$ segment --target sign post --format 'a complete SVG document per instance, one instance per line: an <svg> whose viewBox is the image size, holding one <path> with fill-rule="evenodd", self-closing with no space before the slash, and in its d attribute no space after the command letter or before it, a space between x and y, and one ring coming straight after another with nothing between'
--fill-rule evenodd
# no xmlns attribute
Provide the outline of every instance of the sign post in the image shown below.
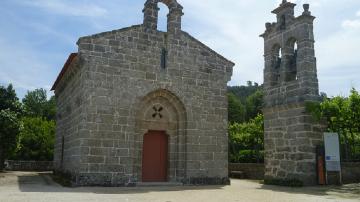
<svg viewBox="0 0 360 202"><path fill-rule="evenodd" d="M325 152L326 180L328 183L328 178L329 172L337 172L339 175L339 181L341 185L342 183L341 171L340 152L340 148L339 135L336 133L324 133Z"/></svg>

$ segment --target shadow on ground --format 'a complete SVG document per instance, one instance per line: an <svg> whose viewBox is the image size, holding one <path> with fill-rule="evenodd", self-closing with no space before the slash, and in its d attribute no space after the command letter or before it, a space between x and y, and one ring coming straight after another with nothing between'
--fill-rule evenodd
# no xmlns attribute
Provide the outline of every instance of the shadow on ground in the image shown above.
<svg viewBox="0 0 360 202"><path fill-rule="evenodd" d="M61 192L68 193L83 193L106 194L139 194L155 192L178 192L191 190L200 191L214 190L225 191L234 191L241 193L242 189L247 190L252 190L261 192L263 190L274 192L280 192L293 195L294 194L314 196L322 196L328 199L332 199L336 200L341 199L360 199L360 184L352 184L341 186L320 186L296 188L283 187L268 185L261 185L260 181L232 180L233 186L188 186L166 187L74 187L76 188L63 187L52 180L51 176L51 172L43 173L32 173L16 172L10 173L1 173L0 176L5 176L4 178L0 178L0 187L3 181L11 182L8 186L19 187L20 192L38 192L57 193Z"/></svg>
<svg viewBox="0 0 360 202"><path fill-rule="evenodd" d="M340 198L349 199L360 199L360 183L358 184L351 184L340 186L321 186L305 187L297 188L285 187L269 185L263 185L258 189L270 190L276 192L283 192L291 194L303 194L321 196L330 196L330 198L332 198L331 196L335 196Z"/></svg>
<svg viewBox="0 0 360 202"><path fill-rule="evenodd" d="M51 172L44 173L25 173L21 175L17 175L18 185L21 192L71 192L103 194L139 194L151 192L165 192L169 191L174 192L174 191L197 190L206 190L223 189L225 186L181 186L159 187L64 187L54 182L51 177Z"/></svg>

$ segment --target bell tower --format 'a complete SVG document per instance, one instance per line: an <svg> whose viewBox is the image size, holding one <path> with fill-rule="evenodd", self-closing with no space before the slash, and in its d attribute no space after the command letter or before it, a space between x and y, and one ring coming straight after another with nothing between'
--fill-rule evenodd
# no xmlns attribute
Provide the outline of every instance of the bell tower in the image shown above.
<svg viewBox="0 0 360 202"><path fill-rule="evenodd" d="M270 179L291 180L296 179L302 181L305 185L316 184L316 146L322 143L322 126L313 120L312 116L306 111L305 104L308 101L316 101L320 100L318 83L314 45L313 22L315 18L309 10L309 4L303 4L304 11L301 16L295 17L294 10L296 4L283 0L279 7L271 12L276 15L277 22L271 23L266 23L266 31L260 36L264 38L264 52L265 62L264 75L265 105L263 110L265 119L265 178Z"/></svg>
<svg viewBox="0 0 360 202"><path fill-rule="evenodd" d="M167 27L168 33L172 34L177 35L181 32L181 19L184 13L182 12L183 8L176 0L147 0L144 6L145 6L143 10L144 16L144 21L143 23L147 31L152 31L157 30L158 14L159 10L158 3L164 3L169 9L169 13L167 16L168 20L167 21Z"/></svg>

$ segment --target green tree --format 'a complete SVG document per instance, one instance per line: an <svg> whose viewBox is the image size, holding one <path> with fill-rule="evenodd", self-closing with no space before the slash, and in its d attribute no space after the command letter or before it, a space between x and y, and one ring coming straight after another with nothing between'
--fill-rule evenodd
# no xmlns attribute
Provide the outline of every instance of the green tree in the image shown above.
<svg viewBox="0 0 360 202"><path fill-rule="evenodd" d="M21 123L16 113L9 110L10 109L6 109L4 110L0 110L0 170L1 172L4 168L4 162L7 157L9 157L17 145L17 140L19 132L20 134L21 128Z"/></svg>
<svg viewBox="0 0 360 202"><path fill-rule="evenodd" d="M260 90L264 87L263 86L258 84L255 82L254 83L250 81L248 81L247 84L247 86L234 86L228 87L228 92L233 94L240 100L242 104L245 104L246 100L246 98L253 94L258 90Z"/></svg>
<svg viewBox="0 0 360 202"><path fill-rule="evenodd" d="M228 93L228 119L230 123L238 122L239 123L244 121L245 119L245 108L242 104L233 93Z"/></svg>
<svg viewBox="0 0 360 202"><path fill-rule="evenodd" d="M46 109L45 112L45 116L47 119L48 120L54 120L55 122L56 118L56 101L55 96L51 96L51 97L47 102L45 109Z"/></svg>
<svg viewBox="0 0 360 202"><path fill-rule="evenodd" d="M351 124L352 132L356 133L360 133L360 95L358 91L355 91L357 90L353 88L351 91L351 94L349 98L350 118L352 121L352 126Z"/></svg>
<svg viewBox="0 0 360 202"><path fill-rule="evenodd" d="M261 90L259 89L254 93L250 95L250 96L246 98L246 119L247 121L257 116L257 115L262 113L263 102L263 98L264 94L262 88Z"/></svg>
<svg viewBox="0 0 360 202"><path fill-rule="evenodd" d="M55 121L51 120L47 120L41 117L24 117L23 120L23 130L21 130L19 137L19 146L16 152L12 159L19 160L30 160L45 161L49 161L53 160L53 152L55 136Z"/></svg>
<svg viewBox="0 0 360 202"><path fill-rule="evenodd" d="M9 157L14 149L16 148L18 135L21 129L21 123L19 118L22 111L21 104L18 99L11 83L7 88L0 86L0 172L4 167L4 160Z"/></svg>
<svg viewBox="0 0 360 202"><path fill-rule="evenodd" d="M36 117L44 117L49 120L55 120L56 110L55 97L51 97L50 100L47 100L47 93L45 89L37 89L33 91L28 91L28 92L25 96L22 101L24 105L25 111L27 115L27 116Z"/></svg>
<svg viewBox="0 0 360 202"><path fill-rule="evenodd" d="M360 148L356 145L360 145L360 132L359 128L360 116L360 96L356 89L352 89L349 97L345 97L339 96L332 98L325 98L321 103L313 102L307 102L307 108L313 115L316 119L325 121L327 125L327 130L330 132L337 132L340 136L341 144L346 146L343 147L345 156L344 155L345 159L354 158L358 158L360 161Z"/></svg>
<svg viewBox="0 0 360 202"><path fill-rule="evenodd" d="M229 125L229 152L230 162L237 163L253 163L257 162L258 163L263 161L264 137L264 120L263 115L260 114L248 122L244 123L233 123Z"/></svg>
<svg viewBox="0 0 360 202"><path fill-rule="evenodd" d="M229 118L230 122L236 122L241 123L247 121L256 117L260 113L262 113L263 101L263 86L258 84L255 82L248 81L246 86L238 86L228 87L229 107ZM241 106L241 108L238 107Z"/></svg>
<svg viewBox="0 0 360 202"><path fill-rule="evenodd" d="M4 110L7 109L20 115L22 111L22 108L21 103L20 103L15 91L13 88L12 84L9 84L7 88L3 87L5 86L0 86L0 110Z"/></svg>

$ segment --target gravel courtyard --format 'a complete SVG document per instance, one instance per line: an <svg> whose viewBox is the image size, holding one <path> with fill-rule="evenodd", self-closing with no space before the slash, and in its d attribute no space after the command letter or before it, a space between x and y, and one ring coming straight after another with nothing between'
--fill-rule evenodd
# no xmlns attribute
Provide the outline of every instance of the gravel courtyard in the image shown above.
<svg viewBox="0 0 360 202"><path fill-rule="evenodd" d="M301 202L320 201L360 201L360 184L354 184L341 187L323 187L289 188L263 185L256 181L236 180L232 179L232 186L211 186L199 187L195 186L173 187L147 187L125 188L90 187L70 188L65 188L53 182L49 176L49 173L19 172L7 172L5 173L0 173L0 202L13 202L17 201L26 202L54 202L60 201L73 202L86 202L95 201L108 202L112 201L121 202L156 202L218 202L263 201L297 201Z"/></svg>

